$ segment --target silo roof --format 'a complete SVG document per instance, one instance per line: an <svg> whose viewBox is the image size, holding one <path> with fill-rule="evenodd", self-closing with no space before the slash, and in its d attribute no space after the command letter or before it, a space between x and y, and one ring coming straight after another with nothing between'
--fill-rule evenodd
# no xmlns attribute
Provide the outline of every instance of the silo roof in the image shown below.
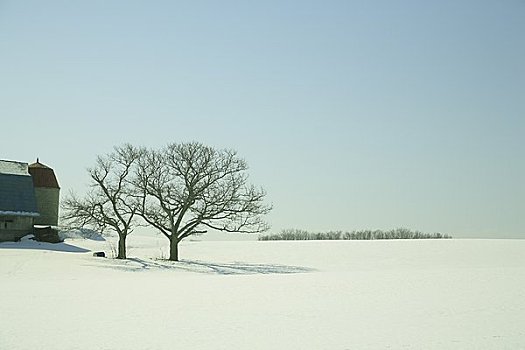
<svg viewBox="0 0 525 350"><path fill-rule="evenodd" d="M33 182L35 187L55 188L60 188L56 177L53 169L39 162L37 158L37 162L29 165L29 172L33 178Z"/></svg>

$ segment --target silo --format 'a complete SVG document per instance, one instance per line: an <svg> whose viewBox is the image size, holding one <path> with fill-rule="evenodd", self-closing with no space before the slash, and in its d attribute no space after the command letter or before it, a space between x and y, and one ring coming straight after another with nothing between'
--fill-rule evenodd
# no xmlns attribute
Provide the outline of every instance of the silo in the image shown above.
<svg viewBox="0 0 525 350"><path fill-rule="evenodd" d="M58 226L59 200L59 196L60 188L53 169L39 162L38 157L36 163L30 164L29 167L29 172L33 179L34 186L37 205L40 216L34 219L34 225Z"/></svg>

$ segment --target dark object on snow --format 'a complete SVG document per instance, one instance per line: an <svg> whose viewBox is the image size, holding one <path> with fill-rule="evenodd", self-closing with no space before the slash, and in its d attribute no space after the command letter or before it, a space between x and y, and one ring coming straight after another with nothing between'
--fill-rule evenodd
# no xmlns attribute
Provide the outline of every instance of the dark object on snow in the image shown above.
<svg viewBox="0 0 525 350"><path fill-rule="evenodd" d="M58 230L52 228L52 227L48 226L46 227L36 227L34 228L34 232L35 240L36 240L40 242L55 243L59 243L64 241L60 239L60 238L58 234Z"/></svg>
<svg viewBox="0 0 525 350"><path fill-rule="evenodd" d="M105 252L94 252L93 255L95 257L106 257L105 254Z"/></svg>

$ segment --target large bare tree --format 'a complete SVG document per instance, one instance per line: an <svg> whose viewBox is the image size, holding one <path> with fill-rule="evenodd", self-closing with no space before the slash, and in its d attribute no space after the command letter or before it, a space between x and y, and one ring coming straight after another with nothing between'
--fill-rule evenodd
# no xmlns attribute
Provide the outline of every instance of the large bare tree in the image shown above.
<svg viewBox="0 0 525 350"><path fill-rule="evenodd" d="M159 151L150 150L140 159L137 169L136 186L141 195L140 214L145 221L165 235L170 241L170 260L178 261L179 257L178 245L180 241L192 235L206 232L209 229L230 232L253 233L265 231L268 227L261 217L270 211L271 207L262 203L266 192L247 183L247 163L231 150L218 150L193 141L192 143L171 144Z"/></svg>
<svg viewBox="0 0 525 350"><path fill-rule="evenodd" d="M136 192L131 178L136 172L134 168L144 151L126 143L126 145L115 147L113 152L106 155L97 157L95 166L88 169L90 177L90 191L82 198L72 193L61 203L64 211L63 217L71 226L80 227L89 227L102 232L108 229L117 233L119 237L117 259L126 259L126 238L133 230L133 224L138 215L138 203Z"/></svg>

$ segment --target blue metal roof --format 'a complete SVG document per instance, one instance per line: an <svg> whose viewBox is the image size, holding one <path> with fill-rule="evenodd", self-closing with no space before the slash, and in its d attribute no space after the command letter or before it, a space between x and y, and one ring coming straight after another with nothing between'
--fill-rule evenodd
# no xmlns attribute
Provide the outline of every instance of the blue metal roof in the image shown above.
<svg viewBox="0 0 525 350"><path fill-rule="evenodd" d="M39 216L38 212L32 178L31 176L7 174L0 173L0 215L27 216Z"/></svg>

